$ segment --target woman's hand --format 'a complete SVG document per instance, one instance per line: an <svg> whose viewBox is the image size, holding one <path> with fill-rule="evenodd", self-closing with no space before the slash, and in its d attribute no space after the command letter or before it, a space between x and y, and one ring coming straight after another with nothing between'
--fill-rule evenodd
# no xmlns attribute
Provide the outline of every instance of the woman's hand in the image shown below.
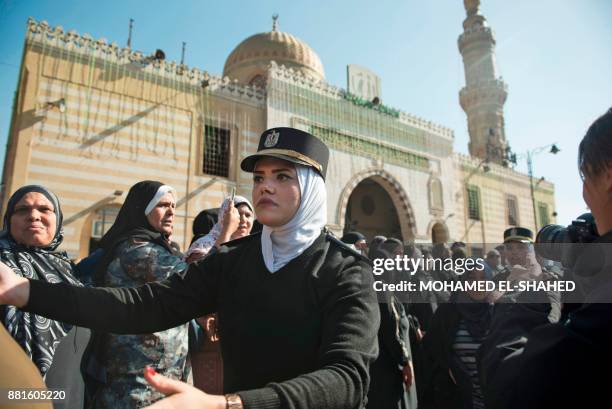
<svg viewBox="0 0 612 409"><path fill-rule="evenodd" d="M213 343L219 341L218 331L217 324L217 320L215 315L211 316L210 316L206 319L205 324L206 324L204 328L206 332L206 334L210 342Z"/></svg>
<svg viewBox="0 0 612 409"><path fill-rule="evenodd" d="M233 233L237 230L240 223L240 215L237 209L232 202L229 202L228 205L223 214L223 218L221 228L221 232L215 243L218 248L224 243L230 240Z"/></svg>
<svg viewBox="0 0 612 409"><path fill-rule="evenodd" d="M3 304L13 305L20 308L26 305L29 299L30 287L29 280L14 273L12 269L0 261L0 305Z"/></svg>
<svg viewBox="0 0 612 409"><path fill-rule="evenodd" d="M240 216L238 211L234 204L230 202L227 208L224 213L223 220L222 231L227 231L231 234L238 228L240 221Z"/></svg>
<svg viewBox="0 0 612 409"><path fill-rule="evenodd" d="M407 388L410 388L413 383L414 378L414 374L413 365L411 360L409 360L407 365L403 368L402 374L403 382Z"/></svg>
<svg viewBox="0 0 612 409"><path fill-rule="evenodd" d="M186 263L191 264L205 257L205 254L200 252L196 252L194 251L185 259Z"/></svg>
<svg viewBox="0 0 612 409"><path fill-rule="evenodd" d="M209 395L194 387L183 382L177 381L156 373L151 367L146 367L144 373L145 379L157 390L167 396L167 397L144 409L189 409L193 408L202 409L226 409L226 400L224 396L218 395Z"/></svg>
<svg viewBox="0 0 612 409"><path fill-rule="evenodd" d="M198 323L203 329L209 342L213 343L219 341L218 330L217 326L216 315L212 313L212 315L203 316L196 319Z"/></svg>
<svg viewBox="0 0 612 409"><path fill-rule="evenodd" d="M515 265L510 268L511 273L508 277L508 281L527 281L536 280L540 279L542 275L542 271L540 266L534 258L533 261L528 259L526 266Z"/></svg>
<svg viewBox="0 0 612 409"><path fill-rule="evenodd" d="M512 266L510 269L511 272L507 279L510 281L517 281L538 280L542 278L542 270L540 265L537 260L535 252L532 246L528 250L526 257L525 264L524 266L518 265Z"/></svg>

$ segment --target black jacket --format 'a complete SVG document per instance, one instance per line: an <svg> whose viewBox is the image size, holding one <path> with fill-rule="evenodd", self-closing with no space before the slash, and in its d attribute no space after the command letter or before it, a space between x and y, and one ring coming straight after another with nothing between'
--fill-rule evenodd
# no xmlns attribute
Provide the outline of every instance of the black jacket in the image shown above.
<svg viewBox="0 0 612 409"><path fill-rule="evenodd" d="M262 257L260 235L254 235L228 243L215 254L162 282L150 283L138 288L86 288L30 282L30 299L26 309L99 330L116 333L150 333L177 326L193 318L214 312L219 314L221 345L224 362L224 386L227 392L238 392L246 407L269 408L360 408L365 404L369 383L369 366L378 354L377 333L380 318L369 261L353 252L328 235L322 234L307 250L273 274L267 271Z"/></svg>
<svg viewBox="0 0 612 409"><path fill-rule="evenodd" d="M454 303L442 303L438 307L431 321L429 329L423 339L423 375L425 379L419 382L419 386L423 385L419 391L419 409L468 409L472 409L472 382L465 366L453 352L452 347L462 317Z"/></svg>
<svg viewBox="0 0 612 409"><path fill-rule="evenodd" d="M409 407L407 394L403 380L402 370L410 361L409 323L402 304L390 293L386 292L386 303L380 303L381 323L378 333L379 355L375 362L370 367L371 382L369 391L367 408L378 409L405 409Z"/></svg>

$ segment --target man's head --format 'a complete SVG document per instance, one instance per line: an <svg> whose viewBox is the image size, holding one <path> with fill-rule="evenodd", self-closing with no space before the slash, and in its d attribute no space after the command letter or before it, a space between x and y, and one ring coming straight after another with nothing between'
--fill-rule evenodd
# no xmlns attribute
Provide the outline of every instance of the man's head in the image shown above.
<svg viewBox="0 0 612 409"><path fill-rule="evenodd" d="M507 262L505 251L505 246L502 244L499 245L494 248L499 252L501 265L504 266L508 263Z"/></svg>
<svg viewBox="0 0 612 409"><path fill-rule="evenodd" d="M399 256L403 255L404 248L403 244L399 239L395 238L389 238L384 242L383 242L379 248L387 253L393 257Z"/></svg>
<svg viewBox="0 0 612 409"><path fill-rule="evenodd" d="M527 264L527 257L529 252L533 250L533 232L529 229L522 227L513 227L504 231L504 240L505 254L507 262L511 267L517 265L524 266Z"/></svg>
<svg viewBox="0 0 612 409"><path fill-rule="evenodd" d="M451 258L454 260L464 259L467 258L467 252L465 247L464 247L458 246L460 247L455 247L451 252Z"/></svg>
<svg viewBox="0 0 612 409"><path fill-rule="evenodd" d="M421 252L424 259L431 259L432 257L432 252L430 247L426 246L421 249Z"/></svg>
<svg viewBox="0 0 612 409"><path fill-rule="evenodd" d="M451 252L458 248L461 248L466 249L466 243L464 242L459 241L452 243L452 244L450 248Z"/></svg>
<svg viewBox="0 0 612 409"><path fill-rule="evenodd" d="M594 216L598 231L601 236L612 230L612 107L591 125L579 146L578 163L580 174L583 181L583 198Z"/></svg>
<svg viewBox="0 0 612 409"><path fill-rule="evenodd" d="M384 236L379 235L374 237L371 241L369 245L369 250L368 255L370 255L370 252L376 251L380 246L387 238Z"/></svg>
<svg viewBox="0 0 612 409"><path fill-rule="evenodd" d="M501 257L499 251L495 249L488 251L487 253L485 261L492 269L498 269L501 264Z"/></svg>
<svg viewBox="0 0 612 409"><path fill-rule="evenodd" d="M363 254L367 253L368 244L365 236L359 232L355 231L351 231L353 232L349 232L342 236L341 241L347 244L352 245L355 249Z"/></svg>
<svg viewBox="0 0 612 409"><path fill-rule="evenodd" d="M437 259L446 259L451 257L451 251L448 246L444 243L437 243L433 245L431 253L432 254L432 258Z"/></svg>

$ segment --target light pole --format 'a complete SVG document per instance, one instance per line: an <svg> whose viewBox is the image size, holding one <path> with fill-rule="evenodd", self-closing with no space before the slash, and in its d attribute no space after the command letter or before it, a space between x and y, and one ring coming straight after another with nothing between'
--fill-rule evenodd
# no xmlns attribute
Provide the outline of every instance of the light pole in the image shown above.
<svg viewBox="0 0 612 409"><path fill-rule="evenodd" d="M538 225L536 205L535 194L535 188L533 178L533 156L534 156L550 148L549 153L553 154L557 154L560 150L557 145L554 143L529 150L523 155L518 156L515 154L510 154L510 162L516 165L517 161L523 157L525 157L527 162L529 182L530 182L530 192L532 203L534 221L535 229L534 233L537 233L538 229Z"/></svg>

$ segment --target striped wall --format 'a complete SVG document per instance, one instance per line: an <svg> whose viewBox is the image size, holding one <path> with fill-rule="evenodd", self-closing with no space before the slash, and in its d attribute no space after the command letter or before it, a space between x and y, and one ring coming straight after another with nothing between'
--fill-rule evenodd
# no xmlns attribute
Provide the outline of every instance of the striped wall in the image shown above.
<svg viewBox="0 0 612 409"><path fill-rule="evenodd" d="M218 207L233 186L238 186L238 193L250 197L251 176L239 170L239 159L255 151L260 134L265 128L263 106L243 105L216 95L194 94L181 89L171 90L131 77L111 82L105 77L92 82L87 70L94 69L93 78L98 78L99 70L77 62L62 60L62 53L52 52L45 54L33 49L26 51L24 62L28 74L18 86L23 97L15 119L17 125L11 138L14 155L7 155L6 162L11 171L5 173L5 185L12 191L24 184L40 184L49 187L60 197L65 220L63 249L73 258L86 256L95 212L105 206L120 206L130 186L141 180L159 180L174 187L179 195L173 238L184 249L192 237L191 226L194 218L202 209ZM203 123L231 129L232 141L229 179L202 174ZM63 113L47 103L65 99L66 109ZM142 88L148 88L146 92L137 92Z"/></svg>

